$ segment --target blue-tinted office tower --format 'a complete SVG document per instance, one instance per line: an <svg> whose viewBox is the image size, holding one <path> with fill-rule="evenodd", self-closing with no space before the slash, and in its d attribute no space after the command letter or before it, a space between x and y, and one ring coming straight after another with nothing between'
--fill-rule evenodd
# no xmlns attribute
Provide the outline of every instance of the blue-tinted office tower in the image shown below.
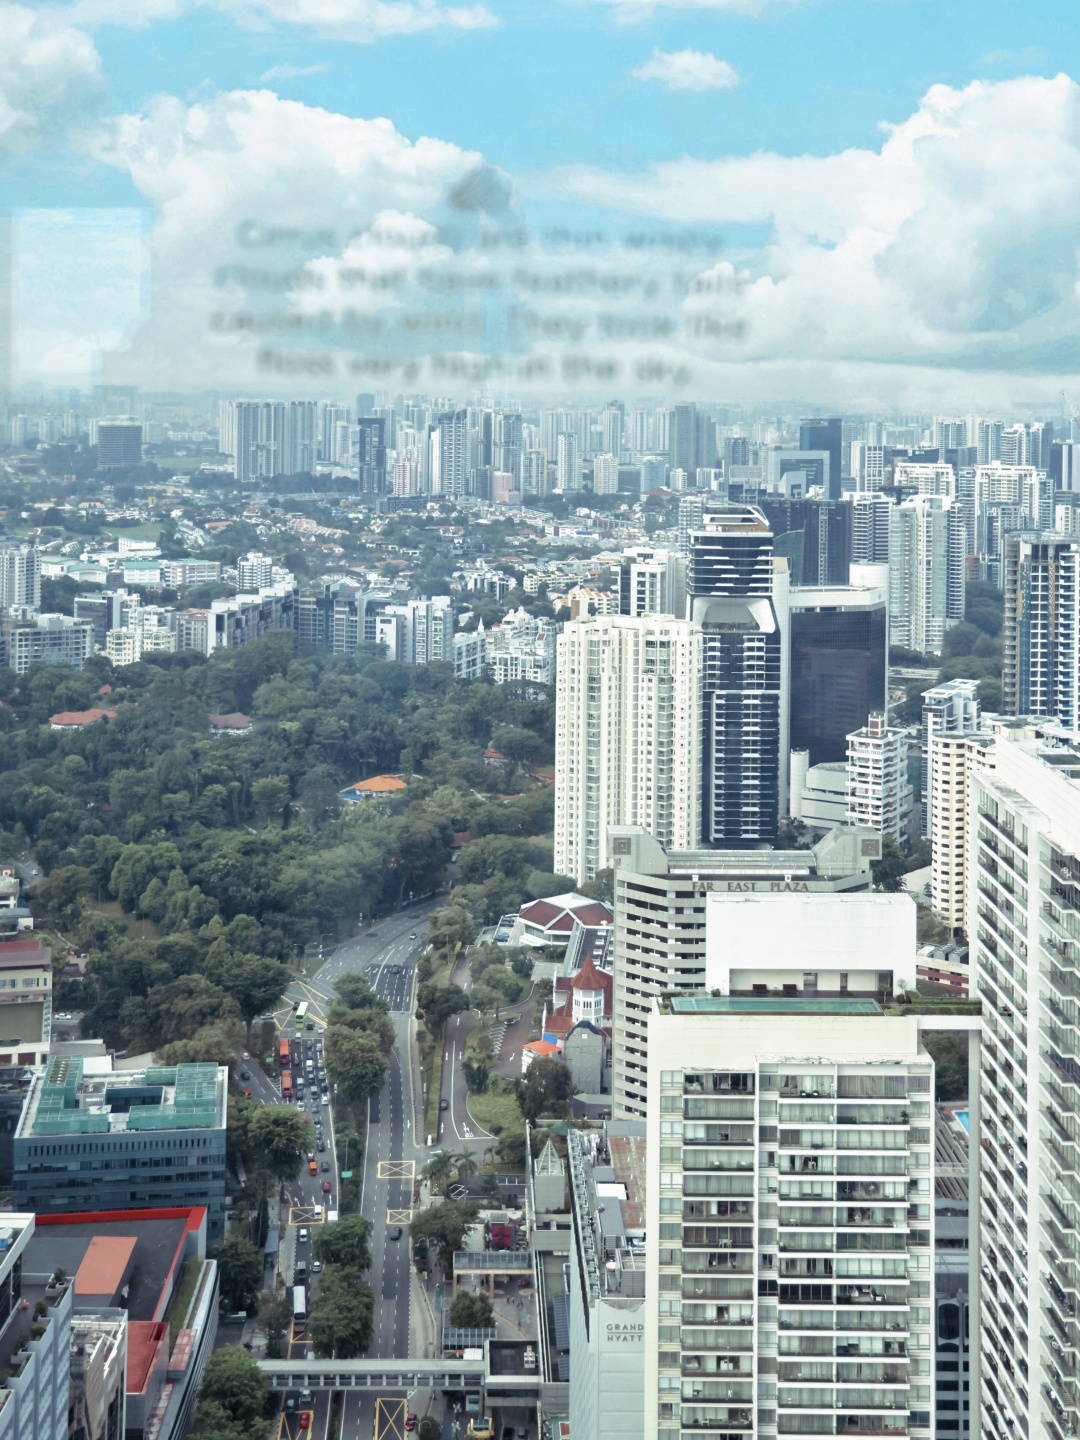
<svg viewBox="0 0 1080 1440"><path fill-rule="evenodd" d="M787 569L774 560L774 537L761 510L749 505L731 505L721 510L706 512L688 538L687 615L703 628L702 761L702 839L704 846L728 849L755 848L774 844L781 805L787 802L781 760L788 750L787 643Z"/></svg>
<svg viewBox="0 0 1080 1440"><path fill-rule="evenodd" d="M386 420L381 417L365 417L358 420L358 494L362 497L374 497L386 494L386 451L385 436Z"/></svg>
<svg viewBox="0 0 1080 1440"><path fill-rule="evenodd" d="M827 480L826 499L839 499L842 493L841 478L842 423L839 417L804 419L800 425L800 450L813 450L826 451L829 456L829 474Z"/></svg>

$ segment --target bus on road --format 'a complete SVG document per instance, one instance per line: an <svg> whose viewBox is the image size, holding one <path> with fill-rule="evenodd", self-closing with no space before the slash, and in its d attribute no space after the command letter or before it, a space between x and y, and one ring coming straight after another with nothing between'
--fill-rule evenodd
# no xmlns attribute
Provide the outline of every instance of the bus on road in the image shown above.
<svg viewBox="0 0 1080 1440"><path fill-rule="evenodd" d="M302 1025L308 1015L309 1007L309 1002L303 1001L296 1007L295 1017L297 1025Z"/></svg>
<svg viewBox="0 0 1080 1440"><path fill-rule="evenodd" d="M282 1069L281 1074L281 1094L283 1099L288 1100L292 1098L293 1093L292 1075L290 1069Z"/></svg>
<svg viewBox="0 0 1080 1440"><path fill-rule="evenodd" d="M278 1041L278 1055L279 1067L284 1068L290 1064L290 1048L289 1041L283 1038Z"/></svg>
<svg viewBox="0 0 1080 1440"><path fill-rule="evenodd" d="M293 1286L292 1295L293 1316L296 1321L306 1320L307 1310L306 1287L302 1285Z"/></svg>

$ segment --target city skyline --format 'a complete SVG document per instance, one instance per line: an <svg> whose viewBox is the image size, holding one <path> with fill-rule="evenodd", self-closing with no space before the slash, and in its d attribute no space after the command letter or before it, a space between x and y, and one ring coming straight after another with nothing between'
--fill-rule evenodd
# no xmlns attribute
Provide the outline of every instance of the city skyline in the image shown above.
<svg viewBox="0 0 1080 1440"><path fill-rule="evenodd" d="M0 90L11 117L0 134L0 205L13 210L18 372L26 379L147 378L175 387L199 372L224 385L290 377L306 387L347 362L392 361L403 378L416 366L440 389L475 372L535 390L602 395L617 381L634 396L672 385L689 399L807 394L814 410L892 403L1006 404L1068 388L1078 371L1075 247L1070 245L1077 152L1071 126L1080 62L1060 5L1046 0L1025 12L1026 43L1018 49L1006 4L979 7L977 24L963 25L961 5L914 31L905 6L804 5L556 7L548 13L478 6L238 3L167 0L130 16L106 0L40 9L0 5L10 63ZM569 298L543 286L567 266L592 267L610 288ZM397 267L406 273L392 305L370 280ZM499 272L502 292L473 308L469 287ZM559 53L559 77L518 57ZM798 85L799 106L775 106L773 97ZM859 46L858 84L846 59ZM451 305L442 280L461 283Z"/></svg>

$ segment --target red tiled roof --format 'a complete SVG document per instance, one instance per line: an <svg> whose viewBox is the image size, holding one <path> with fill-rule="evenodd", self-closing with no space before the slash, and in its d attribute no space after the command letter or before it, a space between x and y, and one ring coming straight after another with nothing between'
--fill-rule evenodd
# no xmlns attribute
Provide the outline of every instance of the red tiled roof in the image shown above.
<svg viewBox="0 0 1080 1440"><path fill-rule="evenodd" d="M576 990L586 990L593 991L606 989L605 978L595 965L590 954L588 955L582 967L571 979L571 987Z"/></svg>
<svg viewBox="0 0 1080 1440"><path fill-rule="evenodd" d="M381 794L401 791L407 789L407 783L399 777L392 775L381 775L357 783L347 788L361 794Z"/></svg>
<svg viewBox="0 0 1080 1440"><path fill-rule="evenodd" d="M59 712L49 717L49 725L69 728L77 728L96 723L103 718L115 719L117 711L106 709L92 708L86 711L70 712Z"/></svg>
<svg viewBox="0 0 1080 1440"><path fill-rule="evenodd" d="M531 1052L542 1058L547 1058L559 1051L561 1047L554 1043L542 1040L532 1042L528 1042L523 1046L523 1050Z"/></svg>
<svg viewBox="0 0 1080 1440"><path fill-rule="evenodd" d="M252 718L240 712L233 712L226 714L209 714L209 723L213 729L222 729L233 730L250 728L252 724Z"/></svg>

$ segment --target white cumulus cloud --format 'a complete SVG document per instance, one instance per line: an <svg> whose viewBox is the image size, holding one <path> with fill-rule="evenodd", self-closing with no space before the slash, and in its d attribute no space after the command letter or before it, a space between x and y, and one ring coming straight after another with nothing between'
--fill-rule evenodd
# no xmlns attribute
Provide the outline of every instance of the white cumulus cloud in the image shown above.
<svg viewBox="0 0 1080 1440"><path fill-rule="evenodd" d="M454 188L475 171L481 156L426 136L411 142L386 119L359 119L284 99L267 90L227 92L190 105L170 96L158 96L143 113L119 117L107 132L98 157L128 174L153 214L153 276L149 314L135 345L117 361L128 373L154 375L158 383L190 385L193 375L235 385L249 384L253 341L264 334L235 327L237 315L267 316L296 310L287 300L299 271L321 256L340 256L354 237L365 234L386 211L420 218L439 211ZM214 329L213 316L227 316L225 324Z"/></svg>
<svg viewBox="0 0 1080 1440"><path fill-rule="evenodd" d="M201 9L217 11L255 29L277 25L304 26L323 38L354 43L369 43L387 36L418 33L439 29L472 30L490 28L498 23L484 4L442 5L436 0L72 0L61 12L77 22L91 26L106 23L138 28L157 21L174 19Z"/></svg>
<svg viewBox="0 0 1080 1440"><path fill-rule="evenodd" d="M98 54L90 38L57 17L17 5L0 3L0 153L23 151L75 130L100 103L105 93L105 82Z"/></svg>
<svg viewBox="0 0 1080 1440"><path fill-rule="evenodd" d="M654 49L651 58L632 72L632 78L644 82L658 82L663 89L674 92L701 92L734 88L740 83L740 77L734 65L709 53L688 49L670 52Z"/></svg>
<svg viewBox="0 0 1080 1440"><path fill-rule="evenodd" d="M768 154L663 162L635 175L579 166L550 176L552 193L632 214L719 227L743 223L770 227L765 247L739 256L744 269L737 308L745 327L737 362L796 371L833 365L837 374L868 366L905 372L932 367L964 373L999 370L1018 376L1076 372L1080 358L1080 86L1064 75L931 88L908 119L887 128L880 148L853 148L825 156Z"/></svg>

